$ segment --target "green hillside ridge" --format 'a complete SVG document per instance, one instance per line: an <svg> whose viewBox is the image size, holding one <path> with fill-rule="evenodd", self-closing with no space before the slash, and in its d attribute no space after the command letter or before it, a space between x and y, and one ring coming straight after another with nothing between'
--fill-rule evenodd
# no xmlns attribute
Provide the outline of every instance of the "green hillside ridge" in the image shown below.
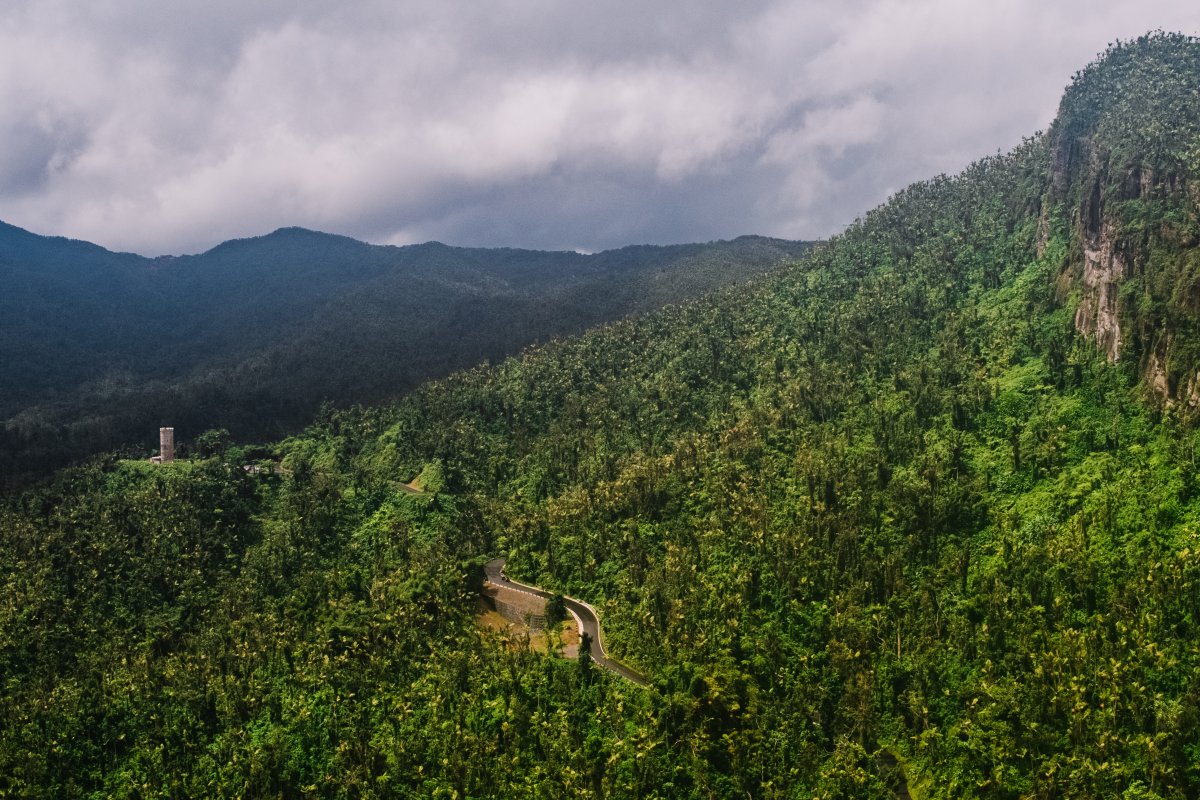
<svg viewBox="0 0 1200 800"><path fill-rule="evenodd" d="M373 246L344 237L291 228L262 237L227 242L201 255L152 259L109 252L89 243L40 236L0 223L0 481L0 489L95 453L124 446L144 455L159 425L171 425L195 435L209 428L226 428L242 440L277 438L300 430L326 401L341 405L387 401L431 378L519 352L526 345L695 296L711 288L755 277L802 256L809 244L753 236L704 244L625 248L596 254L459 248L433 243L403 247Z"/></svg>
<svg viewBox="0 0 1200 800"><path fill-rule="evenodd" d="M1200 795L1200 493L1196 465L1196 274L1200 208L1200 41L1161 32L1114 46L1074 78L1051 130L963 172L910 186L792 268L753 283L529 349L520 357L431 382L392 406L325 413L307 430L277 446L284 472L245 473L236 449L175 471L96 461L8 504L0 522L0 793L27 796L665 797L890 798L903 789L924 798L1106 797L1185 798ZM484 559L506 553L511 576L593 602L604 617L606 647L650 677L648 689L522 647L471 624ZM401 486L432 464L441 467L441 488L414 496Z"/></svg>

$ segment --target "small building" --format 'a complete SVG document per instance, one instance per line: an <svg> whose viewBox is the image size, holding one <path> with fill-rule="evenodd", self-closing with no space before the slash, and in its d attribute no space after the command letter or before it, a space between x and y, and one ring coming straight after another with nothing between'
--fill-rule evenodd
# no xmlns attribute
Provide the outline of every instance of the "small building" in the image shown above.
<svg viewBox="0 0 1200 800"><path fill-rule="evenodd" d="M160 427L159 433L160 439L159 455L150 458L150 463L169 463L175 460L174 427Z"/></svg>

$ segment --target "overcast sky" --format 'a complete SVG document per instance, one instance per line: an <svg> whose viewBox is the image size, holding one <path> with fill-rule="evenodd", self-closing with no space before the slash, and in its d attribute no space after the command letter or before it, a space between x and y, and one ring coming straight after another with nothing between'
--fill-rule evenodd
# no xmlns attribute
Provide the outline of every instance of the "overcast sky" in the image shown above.
<svg viewBox="0 0 1200 800"><path fill-rule="evenodd" d="M827 237L911 181L961 168L1049 125L1065 83L1109 42L1155 29L1200 33L1200 2L1159 0L872 0L697 2L328 2L324 0L209 0L203 3L156 0L6 0L0 10L0 219L38 232L80 238L149 255L202 251L224 240L297 224L385 244L440 240L451 244L594 250L630 244L700 241L756 233L802 239Z"/></svg>

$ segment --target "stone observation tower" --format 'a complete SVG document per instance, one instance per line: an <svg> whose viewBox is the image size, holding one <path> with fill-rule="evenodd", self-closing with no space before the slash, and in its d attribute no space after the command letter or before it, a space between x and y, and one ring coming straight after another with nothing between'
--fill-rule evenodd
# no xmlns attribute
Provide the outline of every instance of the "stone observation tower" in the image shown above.
<svg viewBox="0 0 1200 800"><path fill-rule="evenodd" d="M159 455L160 463L166 463L175 461L174 435L174 431L173 427L160 427L160 442Z"/></svg>

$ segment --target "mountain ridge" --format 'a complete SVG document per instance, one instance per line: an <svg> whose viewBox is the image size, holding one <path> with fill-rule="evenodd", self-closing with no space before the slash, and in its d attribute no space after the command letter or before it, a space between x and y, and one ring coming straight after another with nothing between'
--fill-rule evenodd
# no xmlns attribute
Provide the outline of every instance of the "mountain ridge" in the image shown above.
<svg viewBox="0 0 1200 800"><path fill-rule="evenodd" d="M386 246L296 227L222 243L201 254L153 258L112 252L91 243L0 227L0 397L0 475L21 474L23 460L54 467L68 458L127 444L149 447L155 427L174 424L195 434L211 427L228 427L240 438L262 438L298 428L325 400L341 404L379 401L456 368L508 355L533 342L692 296L711 287L773 269L805 252L808 244L758 237L704 244L621 248L596 254L454 247L438 243Z"/></svg>

